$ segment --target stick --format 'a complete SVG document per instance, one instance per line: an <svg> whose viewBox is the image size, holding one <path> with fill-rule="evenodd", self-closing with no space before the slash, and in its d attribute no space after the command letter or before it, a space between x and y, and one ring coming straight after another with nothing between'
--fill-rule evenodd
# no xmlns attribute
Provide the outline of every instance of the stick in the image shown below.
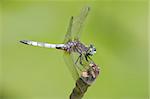
<svg viewBox="0 0 150 99"><path fill-rule="evenodd" d="M72 92L70 96L70 99L81 99L84 95L90 85L89 85L86 83L80 78L76 81L76 85Z"/></svg>
<svg viewBox="0 0 150 99"><path fill-rule="evenodd" d="M91 86L91 85L95 80L99 74L99 67L94 63L90 63L89 66L90 64L90 68L83 72L82 73L80 78L78 79L77 79L75 88L73 90L70 96L70 99L82 99L82 98L86 92L89 86Z"/></svg>

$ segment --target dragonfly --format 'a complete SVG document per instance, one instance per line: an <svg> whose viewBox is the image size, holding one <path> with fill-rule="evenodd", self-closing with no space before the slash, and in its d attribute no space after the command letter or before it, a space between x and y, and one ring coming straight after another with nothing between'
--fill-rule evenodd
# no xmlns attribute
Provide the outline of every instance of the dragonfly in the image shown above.
<svg viewBox="0 0 150 99"><path fill-rule="evenodd" d="M80 16L73 17L75 16L71 16L69 23L69 25L67 29L67 32L65 36L64 42L61 44L55 44L40 42L29 40L21 40L20 42L27 45L38 46L38 47L51 48L62 50L64 51L64 59L71 73L73 78L76 80L80 78L82 78L87 84L91 84L91 82L93 82L98 75L99 73L99 69L98 67L91 58L96 52L96 48L91 44L88 46L84 44L80 41L80 37L82 28L89 13L91 7L87 6L82 9L80 14L78 15Z"/></svg>

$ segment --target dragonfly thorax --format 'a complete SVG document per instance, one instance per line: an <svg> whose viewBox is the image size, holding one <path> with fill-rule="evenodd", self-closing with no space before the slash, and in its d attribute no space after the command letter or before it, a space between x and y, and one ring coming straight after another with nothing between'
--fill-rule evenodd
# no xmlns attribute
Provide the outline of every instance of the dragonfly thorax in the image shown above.
<svg viewBox="0 0 150 99"><path fill-rule="evenodd" d="M69 41L71 42L67 42L65 45L64 51L65 50L68 52L76 52L80 54L86 53L89 49L89 48L84 45L84 44L79 41Z"/></svg>
<svg viewBox="0 0 150 99"><path fill-rule="evenodd" d="M96 53L96 48L91 44L90 43L89 47L84 45L84 44L79 41L71 41L67 43L66 42L64 50L66 50L68 52L76 52L80 54L86 53L84 54L92 56Z"/></svg>

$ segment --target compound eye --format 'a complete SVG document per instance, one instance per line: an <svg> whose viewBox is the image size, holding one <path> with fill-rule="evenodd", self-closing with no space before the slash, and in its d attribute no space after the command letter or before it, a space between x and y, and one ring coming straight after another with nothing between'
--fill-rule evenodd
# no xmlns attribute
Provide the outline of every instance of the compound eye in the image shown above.
<svg viewBox="0 0 150 99"><path fill-rule="evenodd" d="M93 50L96 51L96 49Z"/></svg>

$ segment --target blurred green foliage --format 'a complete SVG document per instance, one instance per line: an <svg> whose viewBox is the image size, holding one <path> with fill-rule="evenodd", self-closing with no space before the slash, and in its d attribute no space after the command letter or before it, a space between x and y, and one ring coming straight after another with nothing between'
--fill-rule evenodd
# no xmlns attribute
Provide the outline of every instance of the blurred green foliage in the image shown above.
<svg viewBox="0 0 150 99"><path fill-rule="evenodd" d="M91 10L84 26L81 40L86 44L93 43L97 49L97 54L93 56L93 60L100 66L101 72L99 77L93 85L88 90L83 99L148 99L148 35L147 31L148 13L148 0L110 0L103 1L99 0L79 1L67 1L29 0L25 1L9 0L1 2L1 24L2 28L1 39L1 61L0 82L0 99L67 99L69 96L74 86L75 82L72 78L63 59L63 52L57 50L40 48L22 45L17 41L25 39L54 43L62 43L69 21L70 16L74 15L75 16L79 14L82 7L86 5L90 5Z"/></svg>

